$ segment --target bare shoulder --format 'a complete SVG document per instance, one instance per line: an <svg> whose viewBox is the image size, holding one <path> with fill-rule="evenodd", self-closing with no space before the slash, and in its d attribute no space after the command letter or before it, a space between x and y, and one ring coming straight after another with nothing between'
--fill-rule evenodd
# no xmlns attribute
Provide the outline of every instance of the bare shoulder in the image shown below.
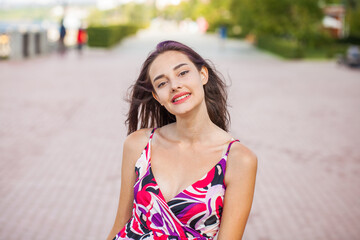
<svg viewBox="0 0 360 240"><path fill-rule="evenodd" d="M239 162L242 164L253 164L257 163L257 157L255 153L250 149L243 144L239 142L234 142L231 147L228 157L228 159L232 159L229 161L234 162Z"/></svg>
<svg viewBox="0 0 360 240"><path fill-rule="evenodd" d="M247 174L252 175L256 175L258 162L258 159L255 153L250 149L241 143L239 142L234 142L231 147L230 151L228 155L226 180L230 180L236 176Z"/></svg>
<svg viewBox="0 0 360 240"><path fill-rule="evenodd" d="M144 129L140 129L134 132L133 132L126 137L124 144L126 145L130 145L135 147L140 146L145 147L144 143L145 144L146 144L150 136L152 129L153 128L142 128Z"/></svg>
<svg viewBox="0 0 360 240"><path fill-rule="evenodd" d="M127 156L123 159L126 159L134 164L135 164L135 162L141 154L146 145L149 140L150 135L152 130L152 128L144 128L136 131L132 133L127 136L124 142L123 151L124 156Z"/></svg>

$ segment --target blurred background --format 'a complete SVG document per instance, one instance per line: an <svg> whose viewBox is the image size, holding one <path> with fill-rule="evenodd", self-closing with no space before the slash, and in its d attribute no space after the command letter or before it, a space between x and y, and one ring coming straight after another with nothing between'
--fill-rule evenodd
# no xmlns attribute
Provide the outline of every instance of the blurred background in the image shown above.
<svg viewBox="0 0 360 240"><path fill-rule="evenodd" d="M172 22L182 29L186 28L192 31L218 33L223 37L245 39L258 47L287 58L332 58L346 55L346 50L352 45L359 45L360 31L360 13L358 0L311 0L283 1L217 0L71 0L0 0L0 58L22 58L55 50L57 41L61 38L59 30L62 24L66 28L66 33L64 37L65 45L71 47L77 44L77 36L79 28L89 29L89 46L103 46L108 47L116 43L124 36L134 33L137 29L146 28L155 22ZM127 29L121 35L115 28L120 26Z"/></svg>
<svg viewBox="0 0 360 240"><path fill-rule="evenodd" d="M257 154L259 163L254 202L243 239L267 240L310 239L323 240L360 239L360 231L357 224L360 220L360 59L360 0L104 0L0 0L0 239L105 239L112 226L115 217L120 189L122 146L127 131L124 123L129 106L126 101L128 89L137 77L141 66L147 55L161 41L171 39L186 43L211 62L223 75L228 87L231 122L230 133Z"/></svg>

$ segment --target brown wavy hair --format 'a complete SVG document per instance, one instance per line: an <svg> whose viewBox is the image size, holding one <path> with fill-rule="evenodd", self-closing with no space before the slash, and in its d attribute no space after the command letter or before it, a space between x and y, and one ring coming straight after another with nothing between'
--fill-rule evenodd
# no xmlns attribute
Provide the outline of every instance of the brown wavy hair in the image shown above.
<svg viewBox="0 0 360 240"><path fill-rule="evenodd" d="M202 67L206 67L208 71L208 81L204 86L205 100L208 114L212 122L227 132L230 121L230 116L227 107L227 98L226 85L220 73L191 48L181 43L174 41L164 41L159 43L158 43L155 50L149 54L142 66L140 73L135 83L130 88L130 92L128 100L130 104L130 108L125 122L128 127L128 135L140 128L148 128L161 127L170 123L176 122L175 116L167 111L152 95L155 91L152 85L149 74L149 69L154 60L161 54L167 51L178 51L186 55L195 66L200 71Z"/></svg>

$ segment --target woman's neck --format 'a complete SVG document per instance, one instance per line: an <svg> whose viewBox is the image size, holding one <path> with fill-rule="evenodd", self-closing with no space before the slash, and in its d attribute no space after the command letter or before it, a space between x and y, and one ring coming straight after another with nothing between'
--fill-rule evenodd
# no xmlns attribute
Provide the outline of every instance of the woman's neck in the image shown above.
<svg viewBox="0 0 360 240"><path fill-rule="evenodd" d="M204 105L199 107L198 109L195 109L187 114L180 116L176 116L176 122L174 125L175 129L174 136L178 140L184 143L191 144L191 145L195 143L202 142L209 140L209 136L211 136L211 134L217 127L211 120L206 109L205 102L203 102Z"/></svg>

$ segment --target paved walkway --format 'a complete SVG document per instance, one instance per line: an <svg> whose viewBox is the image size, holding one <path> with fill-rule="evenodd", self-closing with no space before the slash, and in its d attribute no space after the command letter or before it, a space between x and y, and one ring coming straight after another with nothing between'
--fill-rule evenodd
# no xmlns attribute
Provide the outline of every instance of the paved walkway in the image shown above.
<svg viewBox="0 0 360 240"><path fill-rule="evenodd" d="M144 32L128 39L111 51L87 49L80 58L73 52L62 58L52 55L26 61L0 62L0 239L8 240L17 239L55 240L80 239L96 240L105 238L111 227L115 216L119 192L122 143L126 135L124 123L128 105L123 99L127 89L137 75L143 60L156 43L169 37L160 33ZM244 238L250 240L359 239L360 199L360 72L336 66L333 62L283 61L273 56L260 52L241 41L228 41L221 47L216 37L181 33L170 36L191 45L205 57L211 59L231 85L229 89L232 119L231 133L258 154L259 166L254 203Z"/></svg>

